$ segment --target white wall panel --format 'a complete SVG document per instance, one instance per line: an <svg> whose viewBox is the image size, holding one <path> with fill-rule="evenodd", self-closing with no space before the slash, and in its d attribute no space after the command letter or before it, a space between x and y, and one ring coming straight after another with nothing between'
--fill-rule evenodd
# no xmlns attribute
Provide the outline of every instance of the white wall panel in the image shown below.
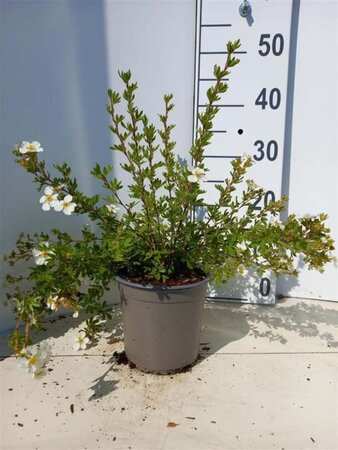
<svg viewBox="0 0 338 450"><path fill-rule="evenodd" d="M338 96L338 1L323 1L303 0L300 2L295 71L293 117L291 130L290 173L285 172L283 179L286 192L289 191L289 213L303 214L316 214L323 211L329 214L328 224L334 238L338 242L338 114L337 110ZM295 297L318 298L338 301L338 269L332 264L327 266L324 274L305 270L300 260L300 278L283 278L279 280L278 291L282 294Z"/></svg>

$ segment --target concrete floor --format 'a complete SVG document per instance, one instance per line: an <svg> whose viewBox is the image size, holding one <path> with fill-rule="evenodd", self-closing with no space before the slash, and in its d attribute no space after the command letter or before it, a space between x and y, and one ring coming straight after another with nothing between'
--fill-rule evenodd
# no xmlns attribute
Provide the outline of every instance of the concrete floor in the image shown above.
<svg viewBox="0 0 338 450"><path fill-rule="evenodd" d="M38 340L49 339L53 346L53 357L49 365L52 370L43 380L35 380L16 365L14 357L10 356L3 336L0 349L1 397L1 423L0 446L1 450L20 449L58 450L63 449L183 449L221 449L338 450L337 360L338 346L338 304L297 299L280 300L276 307L229 304L208 304L205 308L201 350L203 358L190 372L169 376L158 376L146 374L114 362L112 353L123 349L119 308L114 306L114 320L107 325L107 332L97 345L79 353L72 350L73 335L81 326L83 318L54 320L48 331L39 335Z"/></svg>

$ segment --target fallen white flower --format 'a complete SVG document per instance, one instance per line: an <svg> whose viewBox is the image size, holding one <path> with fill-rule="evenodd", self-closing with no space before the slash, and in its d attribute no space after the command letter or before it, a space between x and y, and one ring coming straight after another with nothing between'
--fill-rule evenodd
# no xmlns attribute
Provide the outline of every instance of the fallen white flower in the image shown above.
<svg viewBox="0 0 338 450"><path fill-rule="evenodd" d="M79 310L75 310L73 313L72 317L75 318L77 318L79 315Z"/></svg>
<svg viewBox="0 0 338 450"><path fill-rule="evenodd" d="M90 341L88 337L86 337L86 335L84 331L81 331L77 337L75 338L75 342L73 348L75 350L84 350L86 349L87 345Z"/></svg>
<svg viewBox="0 0 338 450"><path fill-rule="evenodd" d="M29 373L33 374L33 378L40 378L47 373L43 368L45 364L49 362L51 355L51 347L46 341L38 345L32 345L25 348L23 350L20 357L18 359L18 365L23 368Z"/></svg>
<svg viewBox="0 0 338 450"><path fill-rule="evenodd" d="M30 142L26 141L22 141L20 145L19 150L21 154L32 153L42 152L43 150L40 143L37 141Z"/></svg>

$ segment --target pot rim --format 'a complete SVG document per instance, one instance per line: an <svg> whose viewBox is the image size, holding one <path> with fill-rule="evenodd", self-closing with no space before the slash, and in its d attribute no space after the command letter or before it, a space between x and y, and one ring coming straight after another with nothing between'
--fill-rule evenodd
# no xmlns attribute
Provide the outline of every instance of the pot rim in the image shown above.
<svg viewBox="0 0 338 450"><path fill-rule="evenodd" d="M117 282L121 284L126 286L145 290L158 291L167 291L165 292L171 291L186 290L191 289L202 286L210 280L210 276L206 276L206 277L199 281L188 284L182 285L166 286L147 284L142 284L130 281L117 275L115 278Z"/></svg>

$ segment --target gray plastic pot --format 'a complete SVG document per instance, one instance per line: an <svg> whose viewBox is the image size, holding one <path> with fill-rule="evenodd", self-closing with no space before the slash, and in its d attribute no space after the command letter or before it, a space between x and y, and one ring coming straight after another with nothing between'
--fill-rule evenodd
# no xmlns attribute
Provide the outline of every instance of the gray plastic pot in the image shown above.
<svg viewBox="0 0 338 450"><path fill-rule="evenodd" d="M120 277L116 277L120 290L123 319L125 351L127 358L141 370L146 372L169 373L183 368L193 363L197 359L199 352L200 334L204 302L208 278L201 281L187 285L165 287L139 284L128 281Z"/></svg>

